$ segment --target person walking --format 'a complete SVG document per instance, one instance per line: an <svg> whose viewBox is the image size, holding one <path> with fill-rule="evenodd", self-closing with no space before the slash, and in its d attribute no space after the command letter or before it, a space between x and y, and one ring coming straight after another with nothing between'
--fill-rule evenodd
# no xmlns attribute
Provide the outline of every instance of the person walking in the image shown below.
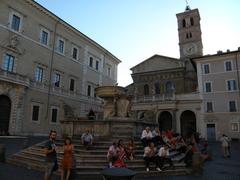
<svg viewBox="0 0 240 180"><path fill-rule="evenodd" d="M46 180L50 180L51 179L52 173L58 169L57 158L56 148L57 149L55 142L57 134L56 131L52 130L51 130L49 134L49 139L46 143L44 149L44 150L46 157L45 175L44 179Z"/></svg>
<svg viewBox="0 0 240 180"><path fill-rule="evenodd" d="M68 136L66 139L65 137L63 149L64 151L64 155L62 161L62 167L61 176L61 180L69 180L70 175L73 168L73 153L74 145L73 147L72 142L70 138ZM67 170L66 179L65 177L65 173Z"/></svg>
<svg viewBox="0 0 240 180"><path fill-rule="evenodd" d="M223 150L223 154L224 158L230 157L229 146L230 148L229 142L230 144L230 138L224 134L223 134L221 138L220 137L221 145Z"/></svg>

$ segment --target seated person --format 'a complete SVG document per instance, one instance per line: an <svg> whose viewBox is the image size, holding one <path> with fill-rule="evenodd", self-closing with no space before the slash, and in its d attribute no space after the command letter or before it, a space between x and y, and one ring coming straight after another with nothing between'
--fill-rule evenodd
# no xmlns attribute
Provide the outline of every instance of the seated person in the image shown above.
<svg viewBox="0 0 240 180"><path fill-rule="evenodd" d="M117 149L117 154L118 158L114 163L113 161L113 166L116 167L126 167L125 162L124 162L126 158L125 146L124 145L123 140L120 139L118 142Z"/></svg>
<svg viewBox="0 0 240 180"><path fill-rule="evenodd" d="M170 168L174 168L173 163L170 157L169 156L169 148L168 144L164 144L164 146L159 149L158 153L157 158L160 168L163 168L164 164L167 163L170 165Z"/></svg>
<svg viewBox="0 0 240 180"><path fill-rule="evenodd" d="M95 114L93 110L91 108L88 114L88 119L90 120L94 120L95 118Z"/></svg>
<svg viewBox="0 0 240 180"><path fill-rule="evenodd" d="M114 140L113 144L109 147L107 154L107 159L109 163L109 168L112 168L113 167L113 163L116 163L114 162L118 160L117 145L117 144Z"/></svg>
<svg viewBox="0 0 240 180"><path fill-rule="evenodd" d="M134 143L133 139L130 139L128 142L126 149L125 148L127 159L132 160L133 160L134 154Z"/></svg>
<svg viewBox="0 0 240 180"><path fill-rule="evenodd" d="M153 136L152 140L155 145L156 146L165 144L164 143L164 141L163 141L161 133L158 127L157 126L153 132L152 131L152 136Z"/></svg>
<svg viewBox="0 0 240 180"><path fill-rule="evenodd" d="M83 145L84 145L88 150L89 148L93 143L93 138L92 134L91 134L89 129L86 129L86 132L82 134L81 139Z"/></svg>
<svg viewBox="0 0 240 180"><path fill-rule="evenodd" d="M150 162L152 162L156 164L156 169L157 171L161 171L161 168L160 170L159 165L156 156L155 157L156 151L156 147L155 147L153 142L150 142L148 146L144 148L144 153L143 158L145 162L146 169L147 173L149 170L149 166Z"/></svg>
<svg viewBox="0 0 240 180"><path fill-rule="evenodd" d="M142 131L141 140L144 147L146 147L151 141L152 143L152 136L153 138L152 133L149 127L147 127Z"/></svg>

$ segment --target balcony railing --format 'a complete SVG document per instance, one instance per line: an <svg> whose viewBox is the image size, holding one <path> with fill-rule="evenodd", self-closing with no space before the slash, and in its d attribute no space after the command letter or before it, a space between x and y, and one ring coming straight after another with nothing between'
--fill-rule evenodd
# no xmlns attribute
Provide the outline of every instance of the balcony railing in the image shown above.
<svg viewBox="0 0 240 180"><path fill-rule="evenodd" d="M164 101L168 101L185 100L200 100L200 96L198 92L192 92L194 93L182 94L166 94L156 95L140 96L134 96L133 99L133 103L141 103Z"/></svg>
<svg viewBox="0 0 240 180"><path fill-rule="evenodd" d="M26 76L21 75L16 73L7 71L2 69L0 69L0 80L1 80L17 84L22 84L20 85L28 86L30 85L30 81L28 77Z"/></svg>

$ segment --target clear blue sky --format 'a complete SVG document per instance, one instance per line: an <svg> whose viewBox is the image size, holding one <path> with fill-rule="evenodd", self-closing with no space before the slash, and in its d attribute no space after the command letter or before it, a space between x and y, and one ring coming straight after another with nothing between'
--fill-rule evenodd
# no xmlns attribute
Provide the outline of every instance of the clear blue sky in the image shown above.
<svg viewBox="0 0 240 180"><path fill-rule="evenodd" d="M122 61L118 68L118 81L119 85L125 86L131 83L132 81L130 68L155 54L179 58L178 35L176 13L183 12L186 5L185 0L35 0L39 3L95 41L108 50ZM240 45L240 0L188 0L191 9L199 8L200 13L203 44L203 48L204 54L214 54L219 50L226 51L227 49L236 50Z"/></svg>

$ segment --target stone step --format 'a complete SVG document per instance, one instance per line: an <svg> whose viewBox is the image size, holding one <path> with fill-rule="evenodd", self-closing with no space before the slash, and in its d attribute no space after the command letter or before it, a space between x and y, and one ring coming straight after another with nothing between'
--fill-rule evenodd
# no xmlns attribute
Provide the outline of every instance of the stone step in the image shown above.
<svg viewBox="0 0 240 180"><path fill-rule="evenodd" d="M108 163L106 159L107 152L108 148L112 143L112 141L105 140L103 141L100 140L92 147L96 149L87 150L80 144L75 145L75 151L74 155L76 162L76 174L82 177L90 175L95 176L99 175L103 169L107 167ZM126 162L127 167L136 171L140 175L145 176L146 174L152 176L157 175L164 175L166 174L171 175L175 173L178 174L186 174L187 170L184 163L181 163L181 161L184 157L184 155L176 151L171 151L172 159L176 169L168 171L160 172L154 171L155 166L151 163L151 168L153 171L147 172L145 171L145 167L143 157L143 148L140 141L137 141L136 150L135 156L133 160ZM44 170L45 160L44 147L45 141L25 149L18 153L14 154L11 158L7 159L7 162L29 168L37 170ZM60 166L63 155L62 153L58 154L58 162ZM64 140L58 140L56 145L62 146ZM80 143L80 140L74 140L73 143Z"/></svg>

